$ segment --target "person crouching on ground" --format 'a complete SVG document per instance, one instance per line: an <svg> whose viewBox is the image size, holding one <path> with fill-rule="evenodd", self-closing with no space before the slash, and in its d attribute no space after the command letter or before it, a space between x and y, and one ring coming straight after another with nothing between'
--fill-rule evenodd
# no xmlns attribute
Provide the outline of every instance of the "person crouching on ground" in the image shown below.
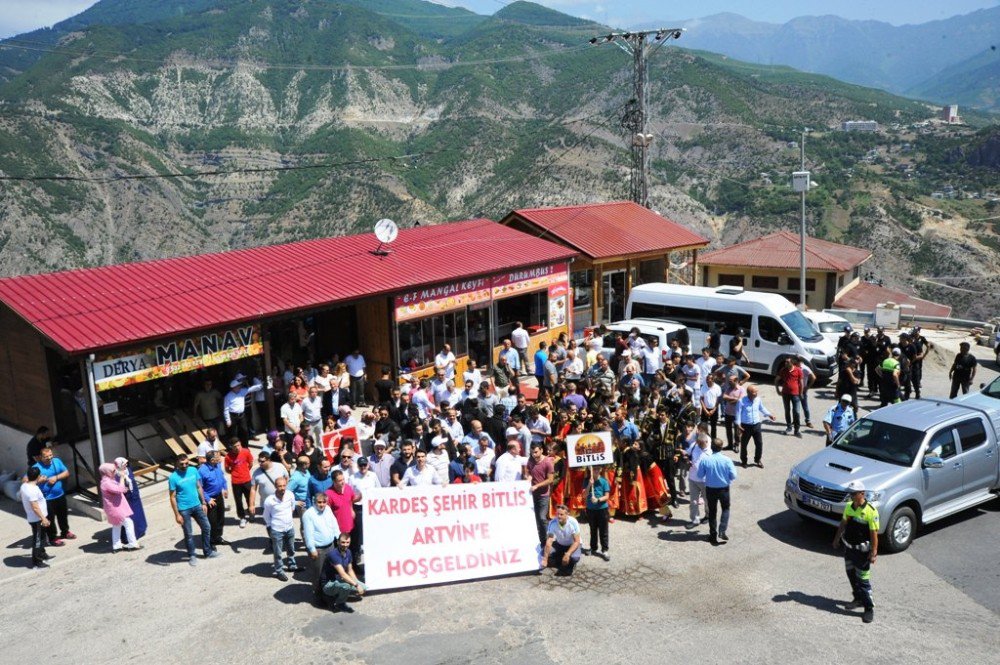
<svg viewBox="0 0 1000 665"><path fill-rule="evenodd" d="M542 557L542 567L553 566L557 568L556 576L570 576L581 555L581 533L578 521L569 515L567 506L561 505L556 508L556 518L550 521L547 530L547 536Z"/></svg>
<svg viewBox="0 0 1000 665"><path fill-rule="evenodd" d="M337 546L329 550L324 561L320 582L323 594L328 600L332 610L350 613L355 611L345 603L351 596L356 594L359 599L364 595L367 587L358 579L353 566L353 559L350 546L351 542L351 534L343 531L337 539Z"/></svg>

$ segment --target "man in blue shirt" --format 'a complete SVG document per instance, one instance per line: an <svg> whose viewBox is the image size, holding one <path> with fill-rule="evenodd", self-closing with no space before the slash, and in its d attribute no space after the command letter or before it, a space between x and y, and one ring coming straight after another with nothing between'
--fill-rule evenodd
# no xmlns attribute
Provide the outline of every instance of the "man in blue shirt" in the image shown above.
<svg viewBox="0 0 1000 665"><path fill-rule="evenodd" d="M632 422L627 419L627 412L623 407L616 411L611 428L613 437L623 443L622 447L629 447L638 440L640 435L638 427Z"/></svg>
<svg viewBox="0 0 1000 665"><path fill-rule="evenodd" d="M826 432L826 446L831 445L838 436L849 428L856 420L854 411L852 407L852 396L849 394L843 394L836 405L828 410L823 420L823 425Z"/></svg>
<svg viewBox="0 0 1000 665"><path fill-rule="evenodd" d="M51 544L55 546L64 546L64 539L73 539L77 537L69 530L68 519L68 505L62 481L69 477L68 470L62 461L55 457L51 448L46 447L42 449L37 461L32 465L40 470L41 476L37 482L47 503L47 518L50 524L46 528L46 534ZM57 537L57 522L60 535Z"/></svg>
<svg viewBox="0 0 1000 665"><path fill-rule="evenodd" d="M215 558L219 554L211 545L211 526L206 515L206 503L200 475L198 471L190 466L186 455L177 455L174 472L170 475L168 484L170 501L177 523L182 526L188 554L189 565L195 566L197 562L192 524L192 518L196 520L201 531L202 546L205 558Z"/></svg>
<svg viewBox="0 0 1000 665"><path fill-rule="evenodd" d="M712 443L712 455L701 458L699 462L699 473L704 476L705 481L710 533L710 542L714 546L726 543L729 539L727 533L730 511L730 484L738 477L732 460L723 455L719 454L723 447L721 439L715 438ZM717 529L718 510L720 503L722 508L722 512Z"/></svg>
<svg viewBox="0 0 1000 665"><path fill-rule="evenodd" d="M352 595L363 596L366 589L365 585L359 581L353 567L353 557L350 549L351 535L347 532L342 532L337 538L337 546L328 550L323 566L320 579L322 593L328 598L333 610L351 613L355 611L346 604L347 599Z"/></svg>
<svg viewBox="0 0 1000 665"><path fill-rule="evenodd" d="M534 363L534 374L540 391L543 387L545 375L545 365L548 358L548 354L546 350L546 345L544 341L539 343L539 349L535 353L533 357Z"/></svg>
<svg viewBox="0 0 1000 665"><path fill-rule="evenodd" d="M315 497L317 493L323 493L333 485L333 480L331 474L331 462L327 459L323 459L320 463L319 469L315 473L311 474L308 487L308 491L309 497Z"/></svg>
<svg viewBox="0 0 1000 665"><path fill-rule="evenodd" d="M224 472L220 462L220 453L216 449L206 454L206 462L198 467L198 473L207 507L207 516L211 529L211 545L226 544L223 535L225 512L225 500L228 496L228 489Z"/></svg>
<svg viewBox="0 0 1000 665"><path fill-rule="evenodd" d="M763 446L761 424L765 418L773 422L776 418L764 407L756 385L748 385L746 389L746 395L739 399L736 406L735 424L740 439L740 460L743 468L747 468L748 443L753 437L754 445L754 464L763 469L762 458L762 450Z"/></svg>

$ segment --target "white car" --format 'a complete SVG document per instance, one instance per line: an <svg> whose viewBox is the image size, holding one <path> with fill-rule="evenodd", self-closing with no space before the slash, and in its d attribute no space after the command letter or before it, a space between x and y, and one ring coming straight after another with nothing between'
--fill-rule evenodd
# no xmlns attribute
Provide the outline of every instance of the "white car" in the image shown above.
<svg viewBox="0 0 1000 665"><path fill-rule="evenodd" d="M620 332L627 336L633 328L638 328L640 336L649 344L655 339L661 351L661 360L666 361L669 357L670 342L674 339L678 339L681 346L685 351L689 351L689 340L687 330L683 325L675 322L647 320L627 320L606 324L607 329L609 333ZM613 346L608 347L602 347L601 354L610 359L614 354L615 350ZM581 345L584 340L577 340Z"/></svg>
<svg viewBox="0 0 1000 665"><path fill-rule="evenodd" d="M851 326L850 322L840 316L819 311L808 310L803 313L821 335L828 340L836 344L842 335L846 327Z"/></svg>

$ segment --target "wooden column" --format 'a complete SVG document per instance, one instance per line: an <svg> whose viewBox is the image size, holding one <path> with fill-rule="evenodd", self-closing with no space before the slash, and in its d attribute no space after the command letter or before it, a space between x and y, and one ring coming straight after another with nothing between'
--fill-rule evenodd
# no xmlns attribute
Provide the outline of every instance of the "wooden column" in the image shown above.
<svg viewBox="0 0 1000 665"><path fill-rule="evenodd" d="M697 264L698 250L693 248L692 252L691 263L691 286L697 286L698 284Z"/></svg>
<svg viewBox="0 0 1000 665"><path fill-rule="evenodd" d="M261 323L262 346L264 361L264 370L265 374L264 383L267 396L265 403L267 406L267 420L270 431L277 431L276 412L277 409L274 398L274 392L273 388L268 388L268 384L271 380L273 373L270 342L270 333L269 329Z"/></svg>
<svg viewBox="0 0 1000 665"><path fill-rule="evenodd" d="M598 325L601 321L598 315L602 297L601 288L601 269L599 265L594 264L592 268L593 273L592 304L592 325Z"/></svg>

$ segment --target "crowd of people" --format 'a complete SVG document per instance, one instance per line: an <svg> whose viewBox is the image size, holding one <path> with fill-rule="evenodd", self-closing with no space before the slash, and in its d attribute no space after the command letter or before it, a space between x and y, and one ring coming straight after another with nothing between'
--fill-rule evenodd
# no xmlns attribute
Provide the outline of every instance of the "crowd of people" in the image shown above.
<svg viewBox="0 0 1000 665"><path fill-rule="evenodd" d="M539 345L530 360L525 349L505 344L494 367L485 374L472 360L460 372L456 358L447 345L436 355L432 376L393 380L387 367L374 387L375 407L354 417L367 398L363 381L355 381L348 365L331 374L329 363L320 363L311 377L307 368L288 368L283 385L287 390L280 412L281 431L271 431L258 455L249 450L248 398L264 385L241 374L234 377L196 457L178 456L169 479L170 505L184 534L188 563L196 566L198 545L206 559L219 556L217 546L224 543L226 503L232 498L241 530L260 518L267 530L274 575L281 580L303 569L296 561L297 538L312 562L315 601L349 612L345 600L364 594L362 499L372 488L529 480L542 558L567 576L581 556L590 554L610 561L608 525L621 517L667 519L686 497L689 530L708 522L707 540L716 546L729 542L729 487L736 477L736 464L723 452L733 451L745 469L753 442L753 465L763 468L762 423L775 420L743 365L746 356L741 335L733 336L727 357L712 340L700 353L688 354L675 342L662 350L635 330L612 334L602 327L588 333L582 344L561 337ZM931 346L916 327L893 344L879 327L874 335L866 326L863 336L848 328L838 346L840 377L835 387L838 400L822 419L828 443L854 421L858 390L864 384L885 403L920 395L922 361ZM30 469L22 497L33 535L32 563L42 567L48 555L44 546L74 537L66 521L61 481L69 474L47 446L43 427L29 445ZM137 548L146 526L133 478L125 460L100 466L100 490L112 528L112 551ZM816 378L800 358L789 358L774 381L784 407L785 434L798 436L812 425L807 396ZM613 464L575 468L568 462L567 437L598 432L611 434ZM951 370L956 387L967 389L976 368L965 345ZM324 434L347 432L335 446L323 445ZM579 517L589 526L589 546L584 548ZM537 383L537 397L529 399L525 388ZM200 393L195 408L207 409Z"/></svg>

